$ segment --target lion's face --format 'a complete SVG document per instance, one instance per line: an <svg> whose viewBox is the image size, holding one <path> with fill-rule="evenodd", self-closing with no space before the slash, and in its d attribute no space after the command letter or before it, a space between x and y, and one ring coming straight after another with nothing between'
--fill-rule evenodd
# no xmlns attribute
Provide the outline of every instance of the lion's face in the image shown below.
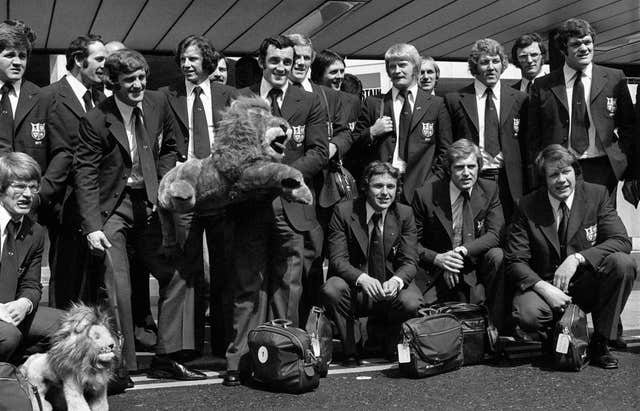
<svg viewBox="0 0 640 411"><path fill-rule="evenodd" d="M116 356L115 352L116 342L111 333L104 325L100 324L92 325L88 332L88 336L92 343L96 360L102 363L110 363Z"/></svg>

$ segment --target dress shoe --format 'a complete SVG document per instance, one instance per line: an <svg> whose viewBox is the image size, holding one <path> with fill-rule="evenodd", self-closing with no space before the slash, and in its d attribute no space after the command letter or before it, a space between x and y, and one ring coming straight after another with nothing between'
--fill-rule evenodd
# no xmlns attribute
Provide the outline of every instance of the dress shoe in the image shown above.
<svg viewBox="0 0 640 411"><path fill-rule="evenodd" d="M352 355L347 357L342 361L342 365L345 367L357 367L363 364L360 358L356 356Z"/></svg>
<svg viewBox="0 0 640 411"><path fill-rule="evenodd" d="M627 344L623 337L619 335L616 339L610 340L608 342L609 347L623 350L627 348Z"/></svg>
<svg viewBox="0 0 640 411"><path fill-rule="evenodd" d="M127 372L118 372L118 369L113 378L109 380L107 388L107 395L113 395L123 393L127 389L134 388L134 383Z"/></svg>
<svg viewBox="0 0 640 411"><path fill-rule="evenodd" d="M606 340L602 339L595 339L590 342L589 351L591 359L591 364L592 364L605 369L614 369L618 368L618 361L616 357L611 354L607 345Z"/></svg>
<svg viewBox="0 0 640 411"><path fill-rule="evenodd" d="M237 386L241 384L240 377L240 372L236 370L227 370L222 383L225 386L231 387L232 386Z"/></svg>
<svg viewBox="0 0 640 411"><path fill-rule="evenodd" d="M194 369L189 368L178 362L165 357L155 356L152 361L150 369L147 375L152 378L163 378L181 380L203 380L207 378L205 374Z"/></svg>

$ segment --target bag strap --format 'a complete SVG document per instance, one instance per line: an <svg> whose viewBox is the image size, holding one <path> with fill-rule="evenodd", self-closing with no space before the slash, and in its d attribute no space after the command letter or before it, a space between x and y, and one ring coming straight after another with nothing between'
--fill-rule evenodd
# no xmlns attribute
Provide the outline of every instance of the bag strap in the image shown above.
<svg viewBox="0 0 640 411"><path fill-rule="evenodd" d="M333 124L332 120L330 116L328 100L325 91L321 86L319 89L324 100L327 114L328 130L328 136L329 142L333 137Z"/></svg>
<svg viewBox="0 0 640 411"><path fill-rule="evenodd" d="M281 327L282 328L286 328L292 325L293 324L292 321L285 319L275 319L271 321L270 320L269 324L275 326Z"/></svg>

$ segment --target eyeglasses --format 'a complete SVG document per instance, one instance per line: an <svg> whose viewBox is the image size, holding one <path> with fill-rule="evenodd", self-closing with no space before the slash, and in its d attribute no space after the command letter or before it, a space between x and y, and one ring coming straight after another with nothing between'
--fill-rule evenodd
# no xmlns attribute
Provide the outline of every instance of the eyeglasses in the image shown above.
<svg viewBox="0 0 640 411"><path fill-rule="evenodd" d="M541 55L540 53L534 53L536 52L532 53L524 53L517 56L518 60L525 61L526 61L530 56L532 60L534 60L538 59Z"/></svg>
<svg viewBox="0 0 640 411"><path fill-rule="evenodd" d="M39 184L30 184L13 182L10 185L14 190L17 193L21 194L28 188L32 194L38 194L40 190L40 188Z"/></svg>

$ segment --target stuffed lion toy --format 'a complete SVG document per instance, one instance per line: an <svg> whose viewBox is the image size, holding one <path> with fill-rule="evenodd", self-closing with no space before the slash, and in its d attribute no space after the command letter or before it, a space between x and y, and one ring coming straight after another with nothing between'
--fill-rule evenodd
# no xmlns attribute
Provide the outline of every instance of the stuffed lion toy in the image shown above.
<svg viewBox="0 0 640 411"><path fill-rule="evenodd" d="M39 392L44 410L65 409L76 411L95 410L108 410L107 393L107 385L113 374L113 367L118 356L120 346L111 329L108 316L101 310L83 305L74 305L63 317L60 329L54 334L51 348L46 354L32 354L19 369L27 379ZM50 401L45 400L45 394Z"/></svg>

